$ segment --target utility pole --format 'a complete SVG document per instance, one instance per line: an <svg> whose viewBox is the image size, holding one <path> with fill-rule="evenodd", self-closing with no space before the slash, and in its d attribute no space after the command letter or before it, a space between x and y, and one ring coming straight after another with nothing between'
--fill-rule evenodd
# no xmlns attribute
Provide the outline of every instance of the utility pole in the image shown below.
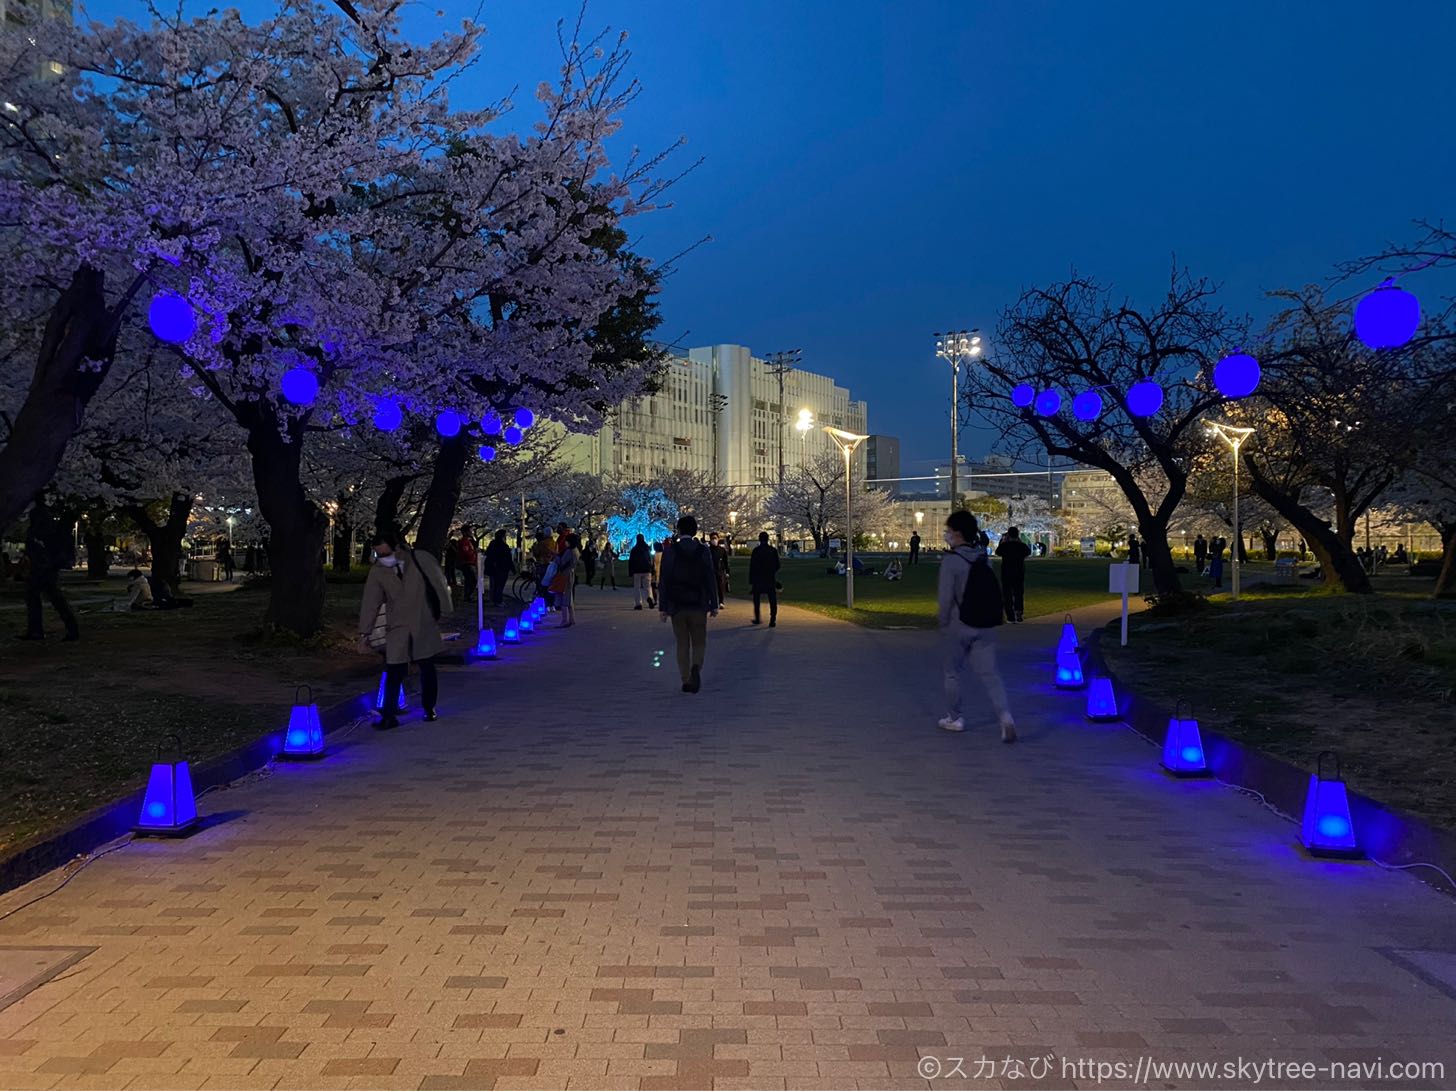
<svg viewBox="0 0 1456 1091"><path fill-rule="evenodd" d="M785 378L800 363L801 349L791 349L775 352L770 355L767 362L769 372L777 377L778 385L779 430L777 439L778 485L782 491L785 479L784 438L787 421L785 401Z"/></svg>

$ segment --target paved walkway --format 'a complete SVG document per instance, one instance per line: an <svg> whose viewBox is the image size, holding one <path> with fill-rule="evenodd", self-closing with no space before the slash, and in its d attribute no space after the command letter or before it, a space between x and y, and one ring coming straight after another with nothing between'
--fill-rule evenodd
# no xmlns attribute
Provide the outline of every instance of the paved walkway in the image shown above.
<svg viewBox="0 0 1456 1091"><path fill-rule="evenodd" d="M60 976L0 1012L0 1088L805 1088L1095 1085L1063 1060L1446 1060L1451 1077L1395 1086L1451 1085L1455 1000L1381 951L1456 947L1456 905L1410 878L1365 865L1311 863L1294 851L1292 827L1229 789L1162 777L1152 748L1120 726L1085 724L1079 697L1051 690L1047 662L1059 618L1006 631L1004 654L1024 740L1003 747L989 718L959 737L940 733L933 635L862 630L786 608L780 629L751 629L737 603L713 627L703 693L679 693L667 628L618 593L586 593L576 633L546 631L498 662L444 673L443 719L383 735L357 730L323 764L290 766L202 801L228 819L183 842L138 842L91 865L59 892L0 923L0 945L95 948ZM1152 1087L1249 1085L1242 1080L1153 1078ZM1325 1077L1265 1086L1372 1086Z"/></svg>

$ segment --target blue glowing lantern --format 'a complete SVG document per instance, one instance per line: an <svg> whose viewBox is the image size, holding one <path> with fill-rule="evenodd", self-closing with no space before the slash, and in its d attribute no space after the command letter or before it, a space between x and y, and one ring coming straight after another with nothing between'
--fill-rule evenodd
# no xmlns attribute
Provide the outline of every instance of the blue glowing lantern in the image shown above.
<svg viewBox="0 0 1456 1091"><path fill-rule="evenodd" d="M1080 656L1075 649L1059 648L1056 659L1055 686L1059 689L1080 689L1086 684Z"/></svg>
<svg viewBox="0 0 1456 1091"><path fill-rule="evenodd" d="M1105 722L1114 721L1120 718L1115 694L1111 679L1104 676L1098 676L1091 679L1087 700L1086 717L1093 722Z"/></svg>
<svg viewBox="0 0 1456 1091"><path fill-rule="evenodd" d="M1318 756L1316 770L1310 777L1300 835L1301 843L1310 854L1320 856L1363 857L1356 838L1345 784L1340 775L1338 756L1326 750ZM1325 776L1324 767L1326 757L1332 759L1333 775Z"/></svg>
<svg viewBox="0 0 1456 1091"><path fill-rule="evenodd" d="M1055 389L1048 389L1038 394L1034 400L1035 412L1044 417L1050 417L1056 415L1061 407L1061 395Z"/></svg>
<svg viewBox="0 0 1456 1091"><path fill-rule="evenodd" d="M198 823L198 816L188 763L180 757L182 745L179 737L173 734L170 738L175 742L175 760L163 762L159 748L158 759L152 766L137 823L133 828L136 835L185 836L195 831Z"/></svg>
<svg viewBox="0 0 1456 1091"><path fill-rule="evenodd" d="M463 417L458 413L449 409L440 411L436 416L435 426L438 433L445 438L451 438L459 434L463 425Z"/></svg>
<svg viewBox="0 0 1456 1091"><path fill-rule="evenodd" d="M400 405L392 399L382 397L375 399L375 411L373 417L373 423L376 429L385 432L390 432L395 430L402 424L403 416Z"/></svg>
<svg viewBox="0 0 1456 1091"><path fill-rule="evenodd" d="M488 436L498 436L502 433L504 426L501 416L496 411L489 411L482 416L480 421L482 432Z"/></svg>
<svg viewBox="0 0 1456 1091"><path fill-rule="evenodd" d="M497 456L497 449L489 445L481 445L478 449L478 455L482 462L492 462Z"/></svg>
<svg viewBox="0 0 1456 1091"><path fill-rule="evenodd" d="M1213 370L1213 378L1215 386L1224 397L1232 399L1243 398L1253 393L1258 387L1261 377L1260 366L1254 357L1246 353L1235 353L1218 361Z"/></svg>
<svg viewBox="0 0 1456 1091"><path fill-rule="evenodd" d="M520 615L518 621L519 629L522 634L534 632L537 620L529 611Z"/></svg>
<svg viewBox="0 0 1456 1091"><path fill-rule="evenodd" d="M528 430L535 422L536 418L534 412L528 408L522 407L515 410L514 415L514 420L517 427L522 430Z"/></svg>
<svg viewBox="0 0 1456 1091"><path fill-rule="evenodd" d="M1074 415L1079 421L1090 422L1096 421L1101 415L1103 411L1103 400L1100 394L1094 390L1088 390L1079 394L1074 398L1072 407Z"/></svg>
<svg viewBox="0 0 1456 1091"><path fill-rule="evenodd" d="M537 595L533 601L530 608L538 618L544 616L547 611L547 605L544 597Z"/></svg>
<svg viewBox="0 0 1456 1091"><path fill-rule="evenodd" d="M1164 399L1164 391L1160 385L1150 380L1144 379L1133 384L1127 392L1126 403L1129 413L1138 417L1151 417L1161 409Z"/></svg>
<svg viewBox="0 0 1456 1091"><path fill-rule="evenodd" d="M385 707L387 692L387 671L381 673L379 684L374 705L375 710L382 713ZM397 711L405 711L407 707L406 691L402 683L398 693Z"/></svg>
<svg viewBox="0 0 1456 1091"><path fill-rule="evenodd" d="M1028 408L1032 406L1036 396L1035 387L1028 383L1020 383L1013 387L1010 393L1010 399L1013 405L1019 408Z"/></svg>
<svg viewBox="0 0 1456 1091"><path fill-rule="evenodd" d="M319 391L319 383L317 375L307 368L295 367L284 373L280 384L282 392L286 400L295 405L302 406L311 406L316 399Z"/></svg>
<svg viewBox="0 0 1456 1091"><path fill-rule="evenodd" d="M1080 645L1080 640L1070 614L1064 614L1064 622L1058 642L1058 654L1064 650L1076 651Z"/></svg>
<svg viewBox="0 0 1456 1091"><path fill-rule="evenodd" d="M1379 287L1357 303L1354 315L1355 330L1360 340L1371 349L1395 348L1405 344L1415 335L1420 323L1420 308L1417 296L1395 286L1393 278L1389 278Z"/></svg>
<svg viewBox="0 0 1456 1091"><path fill-rule="evenodd" d="M311 688L305 685L297 688L287 727L284 736L284 744L280 757L291 760L306 760L322 758L324 751L324 735L317 705L313 700Z"/></svg>
<svg viewBox="0 0 1456 1091"><path fill-rule="evenodd" d="M174 292L163 290L154 294L148 307L148 322L156 338L169 343L183 343L192 337L196 327L196 318L192 307L188 301Z"/></svg>
<svg viewBox="0 0 1456 1091"><path fill-rule="evenodd" d="M1164 769L1176 776L1185 777L1210 775L1201 738L1198 721L1190 717L1186 718L1179 716L1176 709L1174 716L1170 719L1163 746L1162 763Z"/></svg>
<svg viewBox="0 0 1456 1091"><path fill-rule="evenodd" d="M493 628L486 627L480 631L476 647L476 652L479 657L490 659L496 659L498 654L496 638Z"/></svg>
<svg viewBox="0 0 1456 1091"><path fill-rule="evenodd" d="M516 445L521 443L523 439L523 432L519 427L511 426L504 430L504 438L507 443L512 445Z"/></svg>
<svg viewBox="0 0 1456 1091"><path fill-rule="evenodd" d="M508 644L517 644L521 643L519 617L511 617L506 620L503 630L502 642Z"/></svg>

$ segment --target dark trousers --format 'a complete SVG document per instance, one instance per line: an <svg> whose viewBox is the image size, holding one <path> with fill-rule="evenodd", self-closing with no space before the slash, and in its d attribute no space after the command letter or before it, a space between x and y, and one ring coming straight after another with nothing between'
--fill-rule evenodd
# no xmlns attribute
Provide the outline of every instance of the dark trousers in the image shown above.
<svg viewBox="0 0 1456 1091"><path fill-rule="evenodd" d="M918 549L911 549L909 556L909 564L917 564L919 551Z"/></svg>
<svg viewBox="0 0 1456 1091"><path fill-rule="evenodd" d="M489 572L490 590L491 605L499 606L503 604L503 599L507 573L503 571L493 570Z"/></svg>
<svg viewBox="0 0 1456 1091"><path fill-rule="evenodd" d="M48 598L63 624L68 637L78 635L77 621L59 585L58 575L46 577L31 577L26 584L27 634L36 638L44 635L42 614L42 597Z"/></svg>
<svg viewBox="0 0 1456 1091"><path fill-rule="evenodd" d="M761 596L766 596L770 607L770 619L775 621L777 612L777 589L773 587L764 589L754 588L752 592L753 611L755 620L760 620L761 616L760 608Z"/></svg>
<svg viewBox="0 0 1456 1091"><path fill-rule="evenodd" d="M408 663L398 663L386 665L386 689L384 707L381 715L387 720L396 719L400 692L408 669ZM414 661L420 673L421 685L421 704L427 711L436 708L438 696L438 676L436 666L433 660Z"/></svg>
<svg viewBox="0 0 1456 1091"><path fill-rule="evenodd" d="M1002 579L1003 603L1007 620L1020 621L1024 615L1024 573L1007 574L1003 570Z"/></svg>

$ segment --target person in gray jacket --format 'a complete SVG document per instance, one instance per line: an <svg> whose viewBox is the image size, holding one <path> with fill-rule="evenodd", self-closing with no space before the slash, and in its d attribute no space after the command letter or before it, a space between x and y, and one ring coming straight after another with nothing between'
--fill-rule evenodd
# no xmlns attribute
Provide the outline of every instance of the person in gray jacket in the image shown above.
<svg viewBox="0 0 1456 1091"><path fill-rule="evenodd" d="M709 548L696 539L697 525L694 515L684 515L677 522L678 537L662 555L658 605L663 622L671 619L683 692L696 693L700 690L708 617L717 617L719 583L713 557Z"/></svg>
<svg viewBox="0 0 1456 1091"><path fill-rule="evenodd" d="M976 519L971 513L959 510L951 513L945 524L945 542L947 550L941 561L938 588L938 620L945 646L944 684L949 710L939 721L940 728L953 732L964 731L960 677L962 669L968 663L980 679L998 716L1003 742L1012 743L1016 738L1015 722L1010 711L1005 686L996 663L995 629L970 627L961 621L961 608L973 564L988 564Z"/></svg>
<svg viewBox="0 0 1456 1091"><path fill-rule="evenodd" d="M378 729L396 728L399 693L410 663L416 663L421 677L421 699L426 721L437 720L438 678L433 658L443 647L438 620L452 605L449 584L437 560L429 552L410 550L393 532L379 532L372 543L377 558L366 579L359 621L361 646L367 650L384 651L387 690ZM374 638L381 606L384 610L384 637L382 649Z"/></svg>

